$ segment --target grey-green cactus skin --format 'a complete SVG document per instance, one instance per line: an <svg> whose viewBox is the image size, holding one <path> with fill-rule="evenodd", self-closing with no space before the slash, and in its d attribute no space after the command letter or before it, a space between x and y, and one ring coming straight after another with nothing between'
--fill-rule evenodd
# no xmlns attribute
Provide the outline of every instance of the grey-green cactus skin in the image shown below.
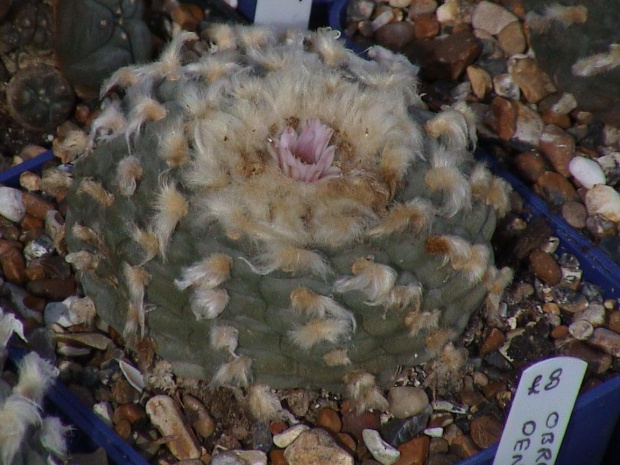
<svg viewBox="0 0 620 465"><path fill-rule="evenodd" d="M190 122L194 116L180 102L189 85L204 85L181 79L165 81L154 89L157 99L168 111L164 119L144 123L139 134L129 138L131 154L139 159L143 173L132 196L118 195L116 175L119 162L128 155L128 139L122 136L98 144L94 151L76 164L74 185L68 196L67 245L70 252L88 251L101 257L95 269L79 271L84 292L94 300L98 315L121 333L126 324L130 294L123 271L123 263L141 267L152 276L145 288L146 334L155 340L158 355L170 362L176 375L190 378L211 379L218 368L232 359L228 352L211 348L209 340L213 326L230 326L238 329L238 345L234 355L251 358L251 381L276 388L319 387L337 392L342 391L342 378L349 373L360 369L376 375L381 382L388 382L398 367L422 363L436 356L441 347L429 347L429 337L442 331L446 336L444 341L463 332L472 313L481 308L488 294L489 278L470 279L467 275L451 266L444 256L427 251L426 243L430 236L456 236L469 243L486 246L489 252L488 267L493 269L490 242L496 223L495 206L473 196L470 208L464 208L453 215L435 215L430 229L422 232L410 229L376 237L361 236L338 247L312 246L332 271L324 276L304 270L291 272L277 270L261 275L250 266L264 244L251 238L230 236L218 221L205 222L186 179L186 167L171 167L159 155L161 139L174 121ZM389 309L369 303L366 295L359 291L336 293L333 286L339 277L351 275L354 261L362 257L371 258L373 262L388 266L398 273L396 285L420 284L422 289L420 313L440 312L437 324L414 332L405 323L409 308ZM357 323L355 331L332 342L325 340L305 349L294 342L290 332L308 322L309 317L291 310L291 292L301 287L330 298L352 313ZM180 290L174 283L188 266L215 253L222 253L232 258L230 277L219 286L226 290L230 299L221 314L214 318L197 320L190 306L191 289ZM148 226L154 214L154 200L163 180L175 183L189 200L189 211L176 225L164 258L159 255L145 263L145 252L132 236L128 225ZM424 177L432 167L428 157L411 162L390 204L402 203L415 199L427 199L440 211L449 193L428 188ZM115 197L111 206L103 206L79 189L81 180L92 177ZM74 225L85 225L98 233L103 243L97 244L76 237ZM330 367L323 356L341 348L347 359ZM468 178L476 167L472 158L459 163L462 173ZM128 96L123 104L126 116L132 105ZM425 148L432 146L431 137L425 134Z"/></svg>

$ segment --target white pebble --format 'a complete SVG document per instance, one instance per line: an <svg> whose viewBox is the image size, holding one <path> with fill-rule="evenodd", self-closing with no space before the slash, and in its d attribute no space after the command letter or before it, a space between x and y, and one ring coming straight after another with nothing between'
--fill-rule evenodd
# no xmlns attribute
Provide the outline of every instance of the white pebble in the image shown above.
<svg viewBox="0 0 620 465"><path fill-rule="evenodd" d="M572 323L569 327L569 332L575 339L580 340L586 340L590 338L594 332L594 328L591 323L585 320L579 320Z"/></svg>
<svg viewBox="0 0 620 465"><path fill-rule="evenodd" d="M280 448L285 448L295 441L301 434L309 429L309 427L303 424L297 424L280 433L273 436L273 441L276 446Z"/></svg>
<svg viewBox="0 0 620 465"><path fill-rule="evenodd" d="M388 400L391 413L397 418L407 418L419 413L427 407L429 403L428 397L425 391L421 388L410 386L399 386L391 389L388 393Z"/></svg>
<svg viewBox="0 0 620 465"><path fill-rule="evenodd" d="M22 200L22 193L20 190L10 187L0 186L0 214L11 221L15 222L19 222L22 220L26 213Z"/></svg>
<svg viewBox="0 0 620 465"><path fill-rule="evenodd" d="M368 450L374 458L374 459L384 465L390 465L396 462L400 457L400 451L387 443L381 438L378 431L371 429L364 429L362 432L362 436L365 444Z"/></svg>
<svg viewBox="0 0 620 465"><path fill-rule="evenodd" d="M598 184L591 189L586 193L585 202L588 213L590 215L600 214L609 220L620 224L620 195L613 187L601 184Z"/></svg>
<svg viewBox="0 0 620 465"><path fill-rule="evenodd" d="M606 177L599 163L591 159L580 156L576 156L569 162L569 170L572 176L581 184L586 188L590 189L598 184L606 184Z"/></svg>

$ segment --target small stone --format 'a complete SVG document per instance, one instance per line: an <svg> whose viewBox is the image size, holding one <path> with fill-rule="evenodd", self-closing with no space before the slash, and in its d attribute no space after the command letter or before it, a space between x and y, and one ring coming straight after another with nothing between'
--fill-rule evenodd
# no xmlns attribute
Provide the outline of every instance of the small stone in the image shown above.
<svg viewBox="0 0 620 465"><path fill-rule="evenodd" d="M594 160L580 156L576 156L569 162L569 170L572 176L583 186L587 189L590 189L598 184L606 184L606 177L600 165Z"/></svg>
<svg viewBox="0 0 620 465"><path fill-rule="evenodd" d="M489 415L484 415L473 419L470 423L470 434L473 441L480 449L485 449L496 443L500 440L503 428L503 426L501 422L495 418Z"/></svg>
<svg viewBox="0 0 620 465"><path fill-rule="evenodd" d="M567 223L571 226L577 229L585 228L586 224L587 214L587 209L582 203L574 201L570 201L562 204L562 216Z"/></svg>
<svg viewBox="0 0 620 465"><path fill-rule="evenodd" d="M353 412L348 412L343 417L342 422L343 420L342 432L351 434L357 441L362 441L362 431L365 429L379 429L381 423L377 414L370 412L365 412L358 415Z"/></svg>
<svg viewBox="0 0 620 465"><path fill-rule="evenodd" d="M414 25L406 21L400 21L398 22L393 22L385 25L376 30L374 37L377 44L394 51L400 51L406 45L414 39L416 31Z"/></svg>
<svg viewBox="0 0 620 465"><path fill-rule="evenodd" d="M453 26L461 22L461 17L460 4L459 0L445 0L442 5L438 6L436 11L436 15L438 20L441 24Z"/></svg>
<svg viewBox="0 0 620 465"><path fill-rule="evenodd" d="M189 395L183 395L183 406L190 417L192 426L198 435L205 439L211 436L215 430L215 423L202 402L194 397Z"/></svg>
<svg viewBox="0 0 620 465"><path fill-rule="evenodd" d="M608 323L608 328L616 333L620 334L620 310L615 310L610 313Z"/></svg>
<svg viewBox="0 0 620 465"><path fill-rule="evenodd" d="M47 149L41 146L33 144L26 144L20 151L18 156L21 160L26 161L34 158L38 156L47 151Z"/></svg>
<svg viewBox="0 0 620 465"><path fill-rule="evenodd" d="M600 215L615 223L620 223L620 194L611 186L599 184L595 186L586 193L585 204L589 215Z"/></svg>
<svg viewBox="0 0 620 465"><path fill-rule="evenodd" d="M342 428L342 422L337 412L331 408L327 407L324 407L319 410L315 424L320 427L322 427L334 433L340 432Z"/></svg>
<svg viewBox="0 0 620 465"><path fill-rule="evenodd" d="M476 29L481 29L493 35L499 34L505 27L514 22L518 22L518 18L513 14L499 5L485 0L479 3L474 10L472 14L472 26Z"/></svg>
<svg viewBox="0 0 620 465"><path fill-rule="evenodd" d="M112 419L113 415L113 410L109 402L104 401L94 404L92 408L93 412L105 423L110 426L114 425Z"/></svg>
<svg viewBox="0 0 620 465"><path fill-rule="evenodd" d="M425 391L421 388L409 386L392 387L388 393L388 400L390 411L396 418L403 419L416 415L425 409L429 404L429 400Z"/></svg>
<svg viewBox="0 0 620 465"><path fill-rule="evenodd" d="M85 332L80 332L78 333L64 333L56 335L56 340L60 342L64 342L77 345L82 345L94 348L100 350L105 350L109 347L113 346L111 339L104 335L99 333Z"/></svg>
<svg viewBox="0 0 620 465"><path fill-rule="evenodd" d="M529 57L518 58L514 57L508 61L508 69L514 81L522 91L526 101L530 103L536 103L545 97L555 92L556 90L548 75L538 67L536 61Z"/></svg>
<svg viewBox="0 0 620 465"><path fill-rule="evenodd" d="M546 112L541 112L543 122L547 125L551 124L559 127L565 130L569 129L572 125L569 115L559 115L552 112L548 111Z"/></svg>
<svg viewBox="0 0 620 465"><path fill-rule="evenodd" d="M412 0L411 4L409 8L409 17L414 18L422 14L430 14L434 13L437 9L438 5L436 0Z"/></svg>
<svg viewBox="0 0 620 465"><path fill-rule="evenodd" d="M433 456L437 454L443 454L448 453L449 449L449 445L447 440L443 438L431 438L430 442L429 455Z"/></svg>
<svg viewBox="0 0 620 465"><path fill-rule="evenodd" d="M345 446L345 450L346 450L351 453L355 453L355 452L357 448L357 444L354 438L350 435L346 433L339 433L338 432L337 437L340 443Z"/></svg>
<svg viewBox="0 0 620 465"><path fill-rule="evenodd" d="M570 324L569 328L569 332L575 339L583 341L589 339L592 335L594 331L593 325L589 322L585 320L578 320Z"/></svg>
<svg viewBox="0 0 620 465"><path fill-rule="evenodd" d="M120 404L128 403L132 402L137 401L139 397L139 393L135 390L127 380L123 379L116 379L111 385L111 392L112 400Z"/></svg>
<svg viewBox="0 0 620 465"><path fill-rule="evenodd" d="M430 441L429 437L423 435L412 439L398 447L401 455L399 460L394 465L423 465L429 456L430 448Z"/></svg>
<svg viewBox="0 0 620 465"><path fill-rule="evenodd" d="M274 449L269 452L269 461L270 461L272 465L289 465L286 460L284 456L284 450L280 449Z"/></svg>
<svg viewBox="0 0 620 465"><path fill-rule="evenodd" d="M494 131L501 140L508 141L513 137L516 126L516 107L510 101L500 97L496 97L492 100L487 112L484 117L484 122L490 129Z"/></svg>
<svg viewBox="0 0 620 465"><path fill-rule="evenodd" d="M53 203L42 198L38 195L30 192L25 192L27 193L23 193L22 199L23 205L27 213L32 216L41 220L45 220L48 211L53 210L55 207Z"/></svg>
<svg viewBox="0 0 620 465"><path fill-rule="evenodd" d="M51 301L62 301L68 297L75 294L76 286L76 282L74 278L63 279L57 278L49 278L28 282L26 285L26 289L33 295L44 298Z"/></svg>
<svg viewBox="0 0 620 465"><path fill-rule="evenodd" d="M410 6L412 2L412 0L389 0L389 5L395 8L406 8Z"/></svg>
<svg viewBox="0 0 620 465"><path fill-rule="evenodd" d="M606 311L604 305L600 303L596 302L591 302L586 309L578 313L574 314L573 321L583 320L587 321L592 324L595 328L600 327L605 325L606 317Z"/></svg>
<svg viewBox="0 0 620 465"><path fill-rule="evenodd" d="M131 435L131 425L129 421L125 419L121 419L118 423L114 424L114 430L119 436L125 440L129 439Z"/></svg>
<svg viewBox="0 0 620 465"><path fill-rule="evenodd" d="M620 357L620 334L612 331L606 328L596 328L593 333L592 337L586 342L597 347L616 358Z"/></svg>
<svg viewBox="0 0 620 465"><path fill-rule="evenodd" d="M552 289L552 296L561 309L570 313L576 313L585 309L589 304L587 298L581 294L573 290L562 287L556 287Z"/></svg>
<svg viewBox="0 0 620 465"><path fill-rule="evenodd" d="M19 179L20 186L30 192L35 191L41 190L42 186L42 181L40 176L32 172L28 171L25 171L20 174Z"/></svg>
<svg viewBox="0 0 620 465"><path fill-rule="evenodd" d="M257 421L252 424L251 432L252 438L252 448L267 453L273 448L273 443L272 434L270 433L269 426L265 421ZM212 431L207 430L206 432L210 433L209 435L213 434L215 425L212 419L213 425ZM198 430L194 424L194 427L197 433L204 437Z"/></svg>
<svg viewBox="0 0 620 465"><path fill-rule="evenodd" d="M569 164L575 154L575 142L572 136L556 126L551 125L547 125L542 134L539 147L542 152L550 162L557 172L566 177L570 176Z"/></svg>
<svg viewBox="0 0 620 465"><path fill-rule="evenodd" d="M574 188L571 184L565 177L558 173L550 171L547 171L539 177L534 187L534 191L545 199L549 204L559 206L569 201L579 201L579 196Z"/></svg>
<svg viewBox="0 0 620 465"><path fill-rule="evenodd" d="M596 214L597 215L588 216L586 220L586 227L591 234L597 239L601 239L605 237L615 237L618 229L615 223L609 220L602 215Z"/></svg>
<svg viewBox="0 0 620 465"><path fill-rule="evenodd" d="M383 465L391 465L399 459L401 454L400 451L383 441L378 431L370 429L365 429L362 433L364 443L368 450L375 459L376 460Z"/></svg>
<svg viewBox="0 0 620 465"><path fill-rule="evenodd" d="M570 334L568 327L564 325L559 325L551 330L550 335L551 338L555 340L568 338Z"/></svg>
<svg viewBox="0 0 620 465"><path fill-rule="evenodd" d="M523 53L527 47L527 41L521 23L518 21L509 24L501 30L497 37L500 48L504 51L505 55L509 57L513 55Z"/></svg>
<svg viewBox="0 0 620 465"><path fill-rule="evenodd" d="M267 456L265 452L256 450L230 450L226 451L220 452L212 456L210 463L212 465L267 465Z"/></svg>
<svg viewBox="0 0 620 465"><path fill-rule="evenodd" d="M273 441L276 446L282 448L286 448L296 440L301 434L310 429L307 425L301 424L297 424L280 433L273 436Z"/></svg>
<svg viewBox="0 0 620 465"><path fill-rule="evenodd" d="M464 72L466 68L474 62L480 53L482 47L480 43L471 32L465 30L452 34L444 38L433 40L433 48L430 61L423 63L423 71L427 77L455 81L459 79Z"/></svg>
<svg viewBox="0 0 620 465"><path fill-rule="evenodd" d="M485 357L492 352L493 352L503 345L506 339L506 338L503 332L496 328L492 328L487 336L481 345L480 344L479 353L480 357L484 358Z"/></svg>
<svg viewBox="0 0 620 465"><path fill-rule="evenodd" d="M539 111L543 112L552 112L559 115L567 115L577 107L577 102L573 95L569 93L562 93L558 92L550 95L541 100L538 104Z"/></svg>
<svg viewBox="0 0 620 465"><path fill-rule="evenodd" d="M191 431L184 423L182 415L179 408L171 397L164 395L158 395L151 398L146 404L146 411L151 421L163 436L167 436L172 439L165 443L171 453L179 460L198 458L201 456L201 449L194 435Z"/></svg>
<svg viewBox="0 0 620 465"><path fill-rule="evenodd" d="M204 19L204 12L198 5L189 3L184 3L182 4L176 4L177 6L173 7L171 14L173 21L183 29L188 31L192 31L196 30L199 24Z"/></svg>
<svg viewBox="0 0 620 465"><path fill-rule="evenodd" d="M516 125L513 139L535 147L538 146L544 127L545 126L539 114L522 103L520 102L515 102L517 112L516 117Z"/></svg>
<svg viewBox="0 0 620 465"><path fill-rule="evenodd" d="M493 90L498 96L506 98L510 100L517 101L520 99L520 90L509 73L494 75L492 79L493 83Z"/></svg>
<svg viewBox="0 0 620 465"><path fill-rule="evenodd" d="M10 282L16 284L20 284L26 282L26 267L23 255L20 250L13 246L13 244L3 239L0 239L0 264L5 278Z"/></svg>
<svg viewBox="0 0 620 465"><path fill-rule="evenodd" d="M381 28L390 23L394 20L394 14L391 8L388 8L381 13L376 16L371 22L371 26L374 32L378 31Z"/></svg>
<svg viewBox="0 0 620 465"><path fill-rule="evenodd" d="M558 350L558 354L566 356L575 357L585 361L588 365L588 371L594 374L599 375L603 374L611 367L612 361L612 357L608 354L576 340L570 340L561 344Z"/></svg>
<svg viewBox="0 0 620 465"><path fill-rule="evenodd" d="M451 450L455 452L460 458L465 459L471 457L479 452L479 450L469 435L463 435L457 437L452 441L451 446Z"/></svg>
<svg viewBox="0 0 620 465"><path fill-rule="evenodd" d="M419 40L431 39L437 36L440 30L440 24L437 20L436 15L432 13L427 14L422 14L417 16L414 21L414 28L415 38Z"/></svg>
<svg viewBox="0 0 620 465"><path fill-rule="evenodd" d="M289 465L313 465L323 463L333 465L353 465L354 461L352 456L340 447L327 431L319 428L315 428L304 432L290 445L284 450L284 456Z"/></svg>
<svg viewBox="0 0 620 465"><path fill-rule="evenodd" d="M549 170L549 166L544 157L537 150L530 150L532 151L523 152L517 155L514 159L514 163L517 170L521 177L528 182L535 183L543 173Z"/></svg>
<svg viewBox="0 0 620 465"><path fill-rule="evenodd" d="M140 404L128 403L125 404L121 404L114 412L112 419L114 423L116 423L123 420L127 420L131 425L146 418L146 413L143 407Z"/></svg>
<svg viewBox="0 0 620 465"><path fill-rule="evenodd" d="M529 257L530 265L535 276L537 277L547 284L553 286L559 283L562 278L562 272L561 268L550 254L538 249L532 252Z"/></svg>
<svg viewBox="0 0 620 465"><path fill-rule="evenodd" d="M380 431L383 438L392 445L396 447L408 441L420 433L425 429L432 410L430 405L422 411L416 415L403 419L393 418L389 420L380 427Z"/></svg>
<svg viewBox="0 0 620 465"><path fill-rule="evenodd" d="M0 186L0 214L9 220L18 223L22 220L26 213L26 210L23 204L23 194L20 190L10 187Z"/></svg>
<svg viewBox="0 0 620 465"><path fill-rule="evenodd" d="M479 99L482 100L492 88L493 84L491 76L487 71L480 67L475 65L469 65L466 70L467 76L471 86L473 94Z"/></svg>
<svg viewBox="0 0 620 465"><path fill-rule="evenodd" d="M352 0L347 3L347 17L349 21L354 22L366 21L370 19L373 13L375 7L375 3L371 0Z"/></svg>

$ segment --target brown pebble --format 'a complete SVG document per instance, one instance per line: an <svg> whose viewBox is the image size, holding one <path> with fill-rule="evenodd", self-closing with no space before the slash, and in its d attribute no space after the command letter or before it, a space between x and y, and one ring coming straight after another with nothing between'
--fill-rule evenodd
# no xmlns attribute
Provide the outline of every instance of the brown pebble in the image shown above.
<svg viewBox="0 0 620 465"><path fill-rule="evenodd" d="M483 396L490 401L495 399L497 395L505 390L507 386L505 381L497 380L499 381L492 381L486 386L482 387Z"/></svg>
<svg viewBox="0 0 620 465"><path fill-rule="evenodd" d="M472 65L467 67L466 71L467 77L471 85L473 94L480 100L482 100L492 88L492 79L489 73L481 67L474 65Z"/></svg>
<svg viewBox="0 0 620 465"><path fill-rule="evenodd" d="M562 280L562 272L561 268L556 261L550 254L539 249L535 249L529 256L529 262L535 276L537 277L545 283L551 286L557 285Z"/></svg>
<svg viewBox="0 0 620 465"><path fill-rule="evenodd" d="M541 151L550 162L557 172L566 177L570 177L570 172L568 166L570 162L575 155L575 141L572 136L557 126L551 125L546 125L541 137L539 146Z"/></svg>
<svg viewBox="0 0 620 465"><path fill-rule="evenodd" d="M582 342L575 340L569 340L559 346L558 353L561 355L578 358L588 363L588 372L598 375L605 373L610 368L612 363L612 356Z"/></svg>
<svg viewBox="0 0 620 465"><path fill-rule="evenodd" d="M337 433L337 437L339 441L350 453L354 454L356 450L357 446L357 444L355 440L350 434L344 433Z"/></svg>
<svg viewBox="0 0 620 465"><path fill-rule="evenodd" d="M523 179L534 184L544 172L549 171L550 168L546 160L539 151L532 150L532 151L523 152L514 157L514 161L515 167Z"/></svg>
<svg viewBox="0 0 620 465"><path fill-rule="evenodd" d="M197 434L206 439L212 435L215 431L215 423L209 414L206 408L202 402L194 397L189 395L183 395L183 405L185 409L191 417L193 427Z"/></svg>
<svg viewBox="0 0 620 465"><path fill-rule="evenodd" d="M272 435L275 435L280 433L288 429L288 425L282 421L280 420L272 420L269 425L269 429Z"/></svg>
<svg viewBox="0 0 620 465"><path fill-rule="evenodd" d="M452 441L451 446L451 451L452 451L461 458L464 459L468 458L474 455L479 452L479 450L469 435L463 435L457 437Z"/></svg>
<svg viewBox="0 0 620 465"><path fill-rule="evenodd" d="M569 116L565 114L558 114L551 111L541 112L542 121L546 124L551 124L559 127L565 130L570 128L572 124Z"/></svg>
<svg viewBox="0 0 620 465"><path fill-rule="evenodd" d="M114 431L122 438L126 440L130 438L131 434L131 423L126 419L121 419L119 422L114 425Z"/></svg>
<svg viewBox="0 0 620 465"><path fill-rule="evenodd" d="M138 399L139 393L124 379L119 379L112 383L111 388L112 400L120 404L132 403Z"/></svg>
<svg viewBox="0 0 620 465"><path fill-rule="evenodd" d="M430 442L429 455L433 456L440 453L447 453L449 450L449 445L447 441L443 438L431 438Z"/></svg>
<svg viewBox="0 0 620 465"><path fill-rule="evenodd" d="M398 449L401 453L400 459L393 464L395 465L423 465L426 459L428 458L430 449L430 437L423 435L414 438L398 447Z"/></svg>
<svg viewBox="0 0 620 465"><path fill-rule="evenodd" d="M508 141L513 137L516 127L516 119L517 113L515 105L510 101L501 97L495 97L492 101L484 117L484 122L490 129L494 131L501 140Z"/></svg>
<svg viewBox="0 0 620 465"><path fill-rule="evenodd" d="M610 313L608 319L608 329L615 332L616 333L620 334L620 310L615 310Z"/></svg>
<svg viewBox="0 0 620 465"><path fill-rule="evenodd" d="M438 35L440 29L440 25L435 14L430 13L428 14L422 14L417 16L414 21L414 30L415 38L420 40L427 39L431 39Z"/></svg>
<svg viewBox="0 0 620 465"><path fill-rule="evenodd" d="M75 119L81 124L86 124L87 121L90 115L90 110L88 106L84 104L78 104L75 109L74 114Z"/></svg>
<svg viewBox="0 0 620 465"><path fill-rule="evenodd" d="M579 201L579 196L572 184L562 175L553 171L549 171L542 174L538 179L534 187L534 191L546 200L550 204L558 206L570 201Z"/></svg>
<svg viewBox="0 0 620 465"><path fill-rule="evenodd" d="M436 0L412 0L411 4L409 8L409 17L412 19L422 14L434 13L437 9L438 5Z"/></svg>
<svg viewBox="0 0 620 465"><path fill-rule="evenodd" d="M203 10L197 5L188 3L186 4L180 4L174 8L171 14L173 21L180 26L183 30L193 31L197 29L198 25L202 20L204 16Z"/></svg>
<svg viewBox="0 0 620 465"><path fill-rule="evenodd" d="M67 279L51 278L42 279L28 282L25 288L33 295L47 299L51 301L61 301L75 294L76 288L76 281L73 277Z"/></svg>
<svg viewBox="0 0 620 465"><path fill-rule="evenodd" d="M522 142L531 146L538 146L545 125L544 124L539 114L521 102L514 102L516 109L516 124L513 139Z"/></svg>
<svg viewBox="0 0 620 465"><path fill-rule="evenodd" d="M362 434L363 429L374 429L379 430L381 425L380 420L377 414L370 412L365 412L359 415L352 412L349 412L344 415L342 419L342 432L351 434L358 442L363 441Z"/></svg>
<svg viewBox="0 0 620 465"><path fill-rule="evenodd" d="M41 279L44 279L46 275L44 268L40 266L35 265L30 267L25 270L26 275L26 279L29 281L33 281Z"/></svg>
<svg viewBox="0 0 620 465"><path fill-rule="evenodd" d="M598 214L590 216L586 219L586 227L591 234L595 237L599 239L609 236L614 236L617 234L618 228L614 222L609 220L603 216Z"/></svg>
<svg viewBox="0 0 620 465"><path fill-rule="evenodd" d="M569 330L567 326L563 325L559 325L551 330L550 334L551 338L555 340L559 340L564 339L570 335Z"/></svg>
<svg viewBox="0 0 620 465"><path fill-rule="evenodd" d="M470 423L470 434L473 441L480 449L485 449L498 442L501 436L503 428L502 423L495 418L489 415L484 415L473 419Z"/></svg>
<svg viewBox="0 0 620 465"><path fill-rule="evenodd" d="M430 417L427 426L427 428L441 427L445 427L453 423L454 420L452 414L448 412L433 412Z"/></svg>
<svg viewBox="0 0 620 465"><path fill-rule="evenodd" d="M274 449L269 452L269 460L272 465L288 465L288 463L285 458L284 455L284 450L282 449Z"/></svg>
<svg viewBox="0 0 620 465"><path fill-rule="evenodd" d="M480 405L486 401L483 395L476 391L463 389L459 394L460 400L461 403L470 407L474 407Z"/></svg>
<svg viewBox="0 0 620 465"><path fill-rule="evenodd" d="M403 47L413 40L415 36L415 30L414 25L406 21L399 21L386 24L375 31L374 38L377 44L394 51L401 51Z"/></svg>
<svg viewBox="0 0 620 465"><path fill-rule="evenodd" d="M140 404L131 403L127 403L119 406L114 412L112 419L113 423L117 423L122 420L127 420L131 424L133 424L140 420L146 419L146 413L144 409Z"/></svg>
<svg viewBox="0 0 620 465"><path fill-rule="evenodd" d="M479 353L480 357L484 358L489 354L500 348L504 343L506 339L505 334L497 328L492 328L489 332L484 341L481 345L479 349Z"/></svg>
<svg viewBox="0 0 620 465"><path fill-rule="evenodd" d="M324 407L319 410L315 424L320 427L324 428L331 432L336 433L340 432L342 428L342 422L337 412L329 407Z"/></svg>
<svg viewBox="0 0 620 465"><path fill-rule="evenodd" d="M617 333L605 328L600 327L595 329L591 338L587 342L599 348L605 352L615 357L620 357L620 334Z"/></svg>
<svg viewBox="0 0 620 465"><path fill-rule="evenodd" d="M30 192L23 192L22 197L22 201L27 213L32 216L41 220L45 220L46 215L49 210L54 210L55 208L54 204L42 198L38 195Z"/></svg>
<svg viewBox="0 0 620 465"><path fill-rule="evenodd" d="M548 75L540 68L535 60L529 57L514 59L509 60L509 65L510 73L514 81L520 88L526 101L530 103L536 103L545 97L555 92L556 89Z"/></svg>
<svg viewBox="0 0 620 465"><path fill-rule="evenodd" d="M45 222L28 214L20 221L20 225L23 230L42 229L45 227Z"/></svg>
<svg viewBox="0 0 620 465"><path fill-rule="evenodd" d="M508 57L517 54L523 53L527 47L527 41L521 24L518 20L509 24L501 30L497 36L498 42L500 47Z"/></svg>
<svg viewBox="0 0 620 465"><path fill-rule="evenodd" d="M5 278L10 282L17 284L21 284L25 282L27 278L25 269L26 269L25 263L22 252L10 242L2 239L0 239L0 265L2 268Z"/></svg>
<svg viewBox="0 0 620 465"><path fill-rule="evenodd" d="M562 205L562 216L567 223L571 226L578 229L586 227L587 213L587 209L582 203L574 201L569 201Z"/></svg>

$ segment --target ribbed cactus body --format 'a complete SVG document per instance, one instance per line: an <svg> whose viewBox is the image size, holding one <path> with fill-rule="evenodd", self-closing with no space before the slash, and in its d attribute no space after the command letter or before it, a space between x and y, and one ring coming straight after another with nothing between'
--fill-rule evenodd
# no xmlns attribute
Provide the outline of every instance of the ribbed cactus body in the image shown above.
<svg viewBox="0 0 620 465"><path fill-rule="evenodd" d="M145 335L155 339L158 354L170 362L179 376L212 379L217 384L264 383L276 388L319 387L340 391L344 375L362 370L387 381L399 365L419 364L437 355L443 344L462 332L473 312L481 307L497 276L489 243L498 213L506 212L506 186L474 162L468 150L473 139L471 114L461 103L430 119L416 93L414 68L387 51L375 49L376 61L365 61L345 50L328 32L290 34L279 39L265 29L220 27L211 30L211 49L201 52L191 35L178 37L158 63L118 71L104 90L126 87L123 101L109 104L93 126L94 151L77 163L67 222L69 258L79 270L84 290L94 301L100 316L134 342Z"/></svg>

